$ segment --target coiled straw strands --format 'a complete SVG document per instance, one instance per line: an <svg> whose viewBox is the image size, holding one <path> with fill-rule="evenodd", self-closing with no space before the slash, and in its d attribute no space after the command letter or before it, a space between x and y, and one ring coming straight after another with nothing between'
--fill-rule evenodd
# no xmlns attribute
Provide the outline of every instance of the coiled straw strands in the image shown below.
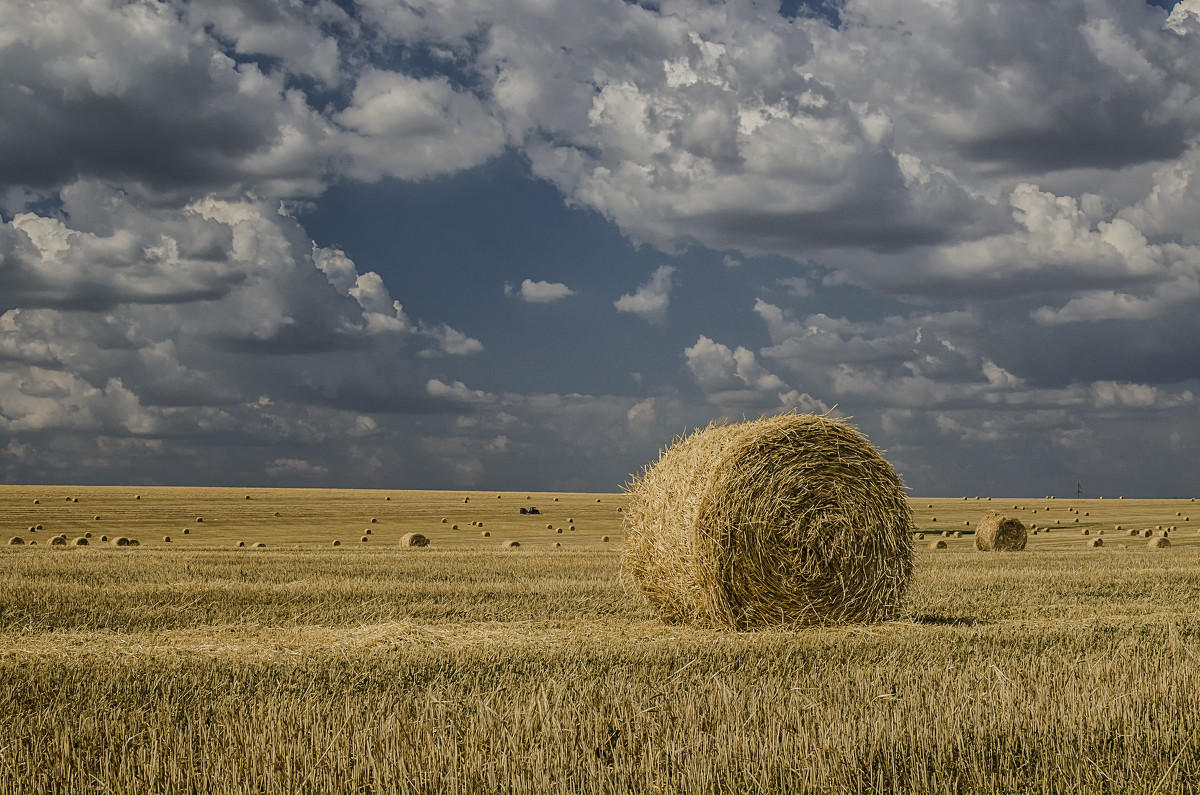
<svg viewBox="0 0 1200 795"><path fill-rule="evenodd" d="M626 486L630 499L624 514L625 544L623 567L665 621L740 629L882 620L896 615L913 572L913 519L900 477L859 430L831 416L792 413L733 424L718 422L676 441Z"/></svg>

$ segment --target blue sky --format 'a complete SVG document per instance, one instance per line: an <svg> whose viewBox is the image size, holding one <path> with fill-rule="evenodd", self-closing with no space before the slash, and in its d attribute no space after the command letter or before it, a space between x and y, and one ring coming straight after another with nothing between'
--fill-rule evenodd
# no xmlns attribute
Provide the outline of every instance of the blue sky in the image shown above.
<svg viewBox="0 0 1200 795"><path fill-rule="evenodd" d="M800 3L314 0L0 0L0 480L18 482L613 490L675 435L710 421L795 409L851 416L920 496L1056 494L1191 496L1200 435L1197 397L1200 368L1200 0L1146 4L1140 0L854 0Z"/></svg>

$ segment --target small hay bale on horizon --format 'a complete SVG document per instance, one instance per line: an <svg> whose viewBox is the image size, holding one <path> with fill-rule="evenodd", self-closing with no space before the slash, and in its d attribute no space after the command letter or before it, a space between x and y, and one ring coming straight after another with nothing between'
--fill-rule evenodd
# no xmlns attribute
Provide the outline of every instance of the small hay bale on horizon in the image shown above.
<svg viewBox="0 0 1200 795"><path fill-rule="evenodd" d="M678 438L627 484L623 567L664 621L734 629L876 621L897 616L914 568L912 511L898 474L858 429L828 415L790 413L737 423L714 422L688 436Z"/></svg>
<svg viewBox="0 0 1200 795"><path fill-rule="evenodd" d="M483 531L480 535L485 538L490 536L491 535L489 531Z"/></svg>
<svg viewBox="0 0 1200 795"><path fill-rule="evenodd" d="M934 550L946 549L948 546L946 542L942 539L938 539L929 543L929 549Z"/></svg>
<svg viewBox="0 0 1200 795"><path fill-rule="evenodd" d="M402 536L399 543L401 547L424 547L429 545L429 539L425 536L419 533L413 532L409 532Z"/></svg>
<svg viewBox="0 0 1200 795"><path fill-rule="evenodd" d="M1025 549L1028 538L1028 531L1019 519L1001 514L990 510L978 523L975 533L974 542L975 549L979 551L1020 551Z"/></svg>

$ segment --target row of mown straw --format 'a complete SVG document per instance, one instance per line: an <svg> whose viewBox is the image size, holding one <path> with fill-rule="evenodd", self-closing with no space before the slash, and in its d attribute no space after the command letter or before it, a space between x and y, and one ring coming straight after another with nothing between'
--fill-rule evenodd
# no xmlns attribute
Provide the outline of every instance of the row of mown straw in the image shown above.
<svg viewBox="0 0 1200 795"><path fill-rule="evenodd" d="M913 572L912 515L902 482L892 467L856 428L831 416L790 413L737 424L716 423L676 441L627 485L624 567L665 621L744 629L757 627L876 621L896 615Z"/></svg>

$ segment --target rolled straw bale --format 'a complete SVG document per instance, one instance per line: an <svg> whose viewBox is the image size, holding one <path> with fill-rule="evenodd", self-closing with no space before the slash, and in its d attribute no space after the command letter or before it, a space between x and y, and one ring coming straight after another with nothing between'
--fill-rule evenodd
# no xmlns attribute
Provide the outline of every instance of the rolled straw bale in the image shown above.
<svg viewBox="0 0 1200 795"><path fill-rule="evenodd" d="M481 533L481 537L490 537L490 531L484 531Z"/></svg>
<svg viewBox="0 0 1200 795"><path fill-rule="evenodd" d="M937 539L929 544L929 549L934 550L946 549L948 545L945 541L941 539Z"/></svg>
<svg viewBox="0 0 1200 795"><path fill-rule="evenodd" d="M1145 538L1150 538L1154 532L1150 528L1144 528L1141 535Z"/></svg>
<svg viewBox="0 0 1200 795"><path fill-rule="evenodd" d="M1171 540L1164 536L1162 537L1154 538L1149 541L1148 547L1154 549L1171 547Z"/></svg>
<svg viewBox="0 0 1200 795"><path fill-rule="evenodd" d="M1081 531L1081 535L1085 536L1090 535L1090 530L1087 528L1083 528Z"/></svg>
<svg viewBox="0 0 1200 795"><path fill-rule="evenodd" d="M665 621L735 628L881 620L896 614L913 572L913 516L900 478L860 431L847 423L825 415L791 413L734 424L718 422L676 441L626 486L629 498L624 518L625 542L623 567Z"/></svg>
<svg viewBox="0 0 1200 795"><path fill-rule="evenodd" d="M948 530L941 532L941 536L944 538L948 538L952 537L953 533Z"/></svg>
<svg viewBox="0 0 1200 795"><path fill-rule="evenodd" d="M976 528L974 540L975 549L981 551L1022 551L1026 546L1028 534L1024 525L1019 519L1001 514L990 510L979 522Z"/></svg>
<svg viewBox="0 0 1200 795"><path fill-rule="evenodd" d="M335 540L332 542L332 546L337 547L341 545L341 544L340 540Z"/></svg>
<svg viewBox="0 0 1200 795"><path fill-rule="evenodd" d="M257 542L252 545L253 548L255 548L259 549L266 548L267 545L263 542Z"/></svg>
<svg viewBox="0 0 1200 795"><path fill-rule="evenodd" d="M610 539L609 536L605 535L606 536L602 536L601 541L605 543L609 542Z"/></svg>
<svg viewBox="0 0 1200 795"><path fill-rule="evenodd" d="M54 537L50 539L50 545L67 545L67 540L65 536L60 535Z"/></svg>
<svg viewBox="0 0 1200 795"><path fill-rule="evenodd" d="M19 536L14 536L9 539L8 545L25 545L25 542L23 538Z"/></svg>
<svg viewBox="0 0 1200 795"><path fill-rule="evenodd" d="M108 537L106 535L102 535L100 538L101 542L106 542L108 541Z"/></svg>
<svg viewBox="0 0 1200 795"><path fill-rule="evenodd" d="M75 538L71 543L76 546L88 546L89 542L87 538L82 536Z"/></svg>
<svg viewBox="0 0 1200 795"><path fill-rule="evenodd" d="M955 531L953 535L954 538L963 538L964 536L963 532L961 531Z"/></svg>
<svg viewBox="0 0 1200 795"><path fill-rule="evenodd" d="M1103 547L1104 543L1104 539L1100 537L1096 537L1091 539L1087 542L1088 546L1092 548L1096 548Z"/></svg>
<svg viewBox="0 0 1200 795"><path fill-rule="evenodd" d="M1135 537L1141 534L1139 532L1136 528L1130 528L1128 531L1128 536Z"/></svg>
<svg viewBox="0 0 1200 795"><path fill-rule="evenodd" d="M520 546L519 542L515 540L510 540L502 543L503 548L516 548Z"/></svg>
<svg viewBox="0 0 1200 795"><path fill-rule="evenodd" d="M238 548L242 548L246 546L245 542L244 541L240 541L236 544Z"/></svg>
<svg viewBox="0 0 1200 795"><path fill-rule="evenodd" d="M420 533L410 532L403 535L400 540L400 546L405 547L426 547L429 543L429 539Z"/></svg>
<svg viewBox="0 0 1200 795"><path fill-rule="evenodd" d="M130 538L128 541L128 546L134 546L132 547L140 546L140 541L135 538Z"/></svg>

